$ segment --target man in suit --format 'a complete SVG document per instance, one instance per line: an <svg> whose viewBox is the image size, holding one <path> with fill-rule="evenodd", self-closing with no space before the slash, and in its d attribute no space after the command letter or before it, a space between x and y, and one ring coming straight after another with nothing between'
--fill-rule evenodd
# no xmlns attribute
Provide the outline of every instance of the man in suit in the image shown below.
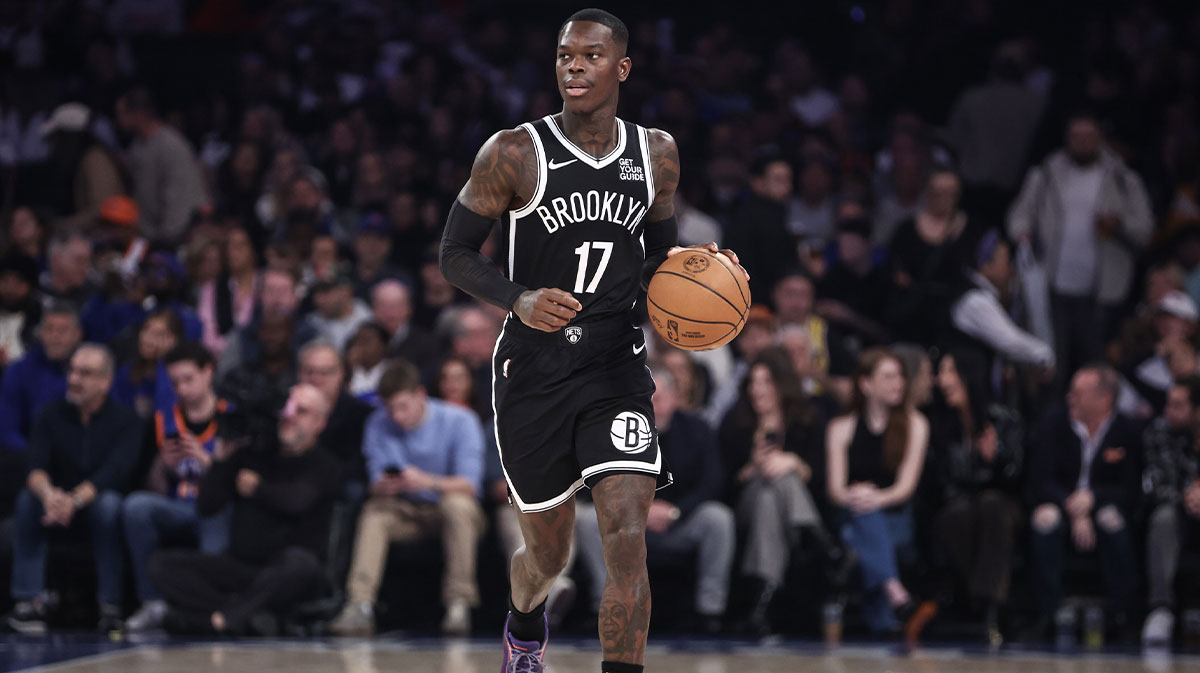
<svg viewBox="0 0 1200 673"><path fill-rule="evenodd" d="M1043 627L1048 625L1061 600L1064 550L1068 544L1080 553L1096 552L1100 561L1111 616L1118 630L1127 630L1136 597L1137 575L1131 521L1137 521L1141 490L1141 434L1136 423L1114 411L1119 381L1117 372L1105 364L1083 366L1074 376L1067 397L1067 411L1050 415L1035 436L1030 478L1034 564Z"/></svg>

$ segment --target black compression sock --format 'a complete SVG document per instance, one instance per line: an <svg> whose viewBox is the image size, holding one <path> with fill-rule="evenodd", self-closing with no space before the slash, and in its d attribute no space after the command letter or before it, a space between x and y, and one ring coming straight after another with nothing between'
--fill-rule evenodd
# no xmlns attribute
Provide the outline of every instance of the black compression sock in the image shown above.
<svg viewBox="0 0 1200 673"><path fill-rule="evenodd" d="M528 613L522 613L513 605L510 593L509 601L510 615L508 631L517 639L528 642L533 641L541 643L545 640L545 600Z"/></svg>
<svg viewBox="0 0 1200 673"><path fill-rule="evenodd" d="M644 665L630 664L631 663L602 661L601 673L643 673Z"/></svg>

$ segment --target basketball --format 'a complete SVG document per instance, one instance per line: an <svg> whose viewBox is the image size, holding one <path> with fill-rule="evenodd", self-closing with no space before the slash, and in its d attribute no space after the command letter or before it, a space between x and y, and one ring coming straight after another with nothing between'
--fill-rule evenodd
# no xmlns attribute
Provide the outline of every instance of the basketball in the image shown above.
<svg viewBox="0 0 1200 673"><path fill-rule="evenodd" d="M688 249L670 257L657 269L650 282L647 295L648 314L655 329L668 343L685 350L698 351L717 348L731 342L744 327L751 300L749 287L742 270L723 257L701 249Z"/></svg>

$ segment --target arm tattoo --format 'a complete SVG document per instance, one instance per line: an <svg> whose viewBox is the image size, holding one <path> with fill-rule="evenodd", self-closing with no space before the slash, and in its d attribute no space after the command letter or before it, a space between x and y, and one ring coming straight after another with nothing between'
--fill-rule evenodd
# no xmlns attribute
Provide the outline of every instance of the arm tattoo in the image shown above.
<svg viewBox="0 0 1200 673"><path fill-rule="evenodd" d="M527 203L535 191L538 170L536 155L529 133L522 129L499 131L483 145L476 157L472 167L470 178L459 194L459 201L473 212L488 217L498 218L506 211Z"/></svg>
<svg viewBox="0 0 1200 673"><path fill-rule="evenodd" d="M674 139L669 133L658 129L648 129L648 135L651 166L657 191L655 199L646 217L646 221L655 222L665 219L674 214L674 196L679 183L680 171L678 149Z"/></svg>

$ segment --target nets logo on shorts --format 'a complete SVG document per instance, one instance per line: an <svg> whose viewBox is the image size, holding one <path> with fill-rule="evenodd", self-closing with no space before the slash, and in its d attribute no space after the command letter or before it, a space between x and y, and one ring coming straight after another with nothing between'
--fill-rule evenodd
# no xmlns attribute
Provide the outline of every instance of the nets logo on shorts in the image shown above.
<svg viewBox="0 0 1200 673"><path fill-rule="evenodd" d="M564 329L564 334L567 340L572 344L574 344L578 342L582 336L582 328L577 326L571 326Z"/></svg>
<svg viewBox="0 0 1200 673"><path fill-rule="evenodd" d="M610 434L614 447L621 452L629 454L636 454L645 451L652 442L653 436L651 424L645 415L637 412L626 411L618 414L612 422Z"/></svg>

